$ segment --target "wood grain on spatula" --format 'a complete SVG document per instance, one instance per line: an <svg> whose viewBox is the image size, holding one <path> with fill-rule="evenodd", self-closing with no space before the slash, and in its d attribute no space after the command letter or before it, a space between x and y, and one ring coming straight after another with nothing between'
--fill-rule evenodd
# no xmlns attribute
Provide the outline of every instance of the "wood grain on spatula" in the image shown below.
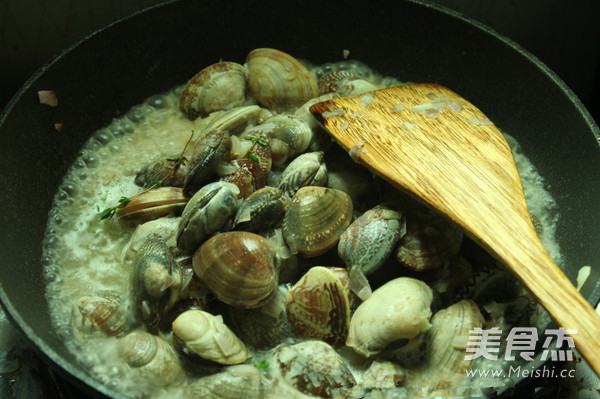
<svg viewBox="0 0 600 399"><path fill-rule="evenodd" d="M434 208L463 229L465 233L512 270L525 284L560 325L566 329L579 331L572 337L579 351L600 376L600 317L569 281L543 248L531 221L519 175L511 150L503 135L480 110L459 95L444 87L433 84L414 84L375 91L354 97L334 99L313 105L311 110L338 143L358 162L364 165L406 193Z"/></svg>

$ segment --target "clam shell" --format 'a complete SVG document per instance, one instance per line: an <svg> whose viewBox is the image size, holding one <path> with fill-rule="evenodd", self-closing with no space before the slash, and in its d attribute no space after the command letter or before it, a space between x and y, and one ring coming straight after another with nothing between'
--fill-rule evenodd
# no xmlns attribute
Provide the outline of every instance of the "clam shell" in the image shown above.
<svg viewBox="0 0 600 399"><path fill-rule="evenodd" d="M183 187L186 176L188 172L188 165L186 156L183 157L184 162L176 164L175 160L181 155L177 154L159 159L146 165L137 173L134 181L139 186L149 188L157 182L160 181L160 186L165 187Z"/></svg>
<svg viewBox="0 0 600 399"><path fill-rule="evenodd" d="M229 110L213 112L208 117L201 119L197 119L194 123L194 130L205 132L207 131L218 130L226 131L233 135L241 133L249 126L260 124L273 115L269 110L262 108L257 105L249 105L245 106L235 107Z"/></svg>
<svg viewBox="0 0 600 399"><path fill-rule="evenodd" d="M267 230L276 227L281 224L289 202L280 189L268 186L254 192L243 201L238 210L233 222L234 229L256 232Z"/></svg>
<svg viewBox="0 0 600 399"><path fill-rule="evenodd" d="M406 233L406 222L401 213L387 205L382 204L365 212L348 227L341 236L338 245L338 253L349 269L357 269L365 275L369 275L376 270L384 263L395 247L399 239Z"/></svg>
<svg viewBox="0 0 600 399"><path fill-rule="evenodd" d="M151 385L163 387L180 383L185 379L185 373L171 345L162 338L141 330L135 330L124 337L119 339L118 345L119 353L121 356L130 367L136 369L138 374Z"/></svg>
<svg viewBox="0 0 600 399"><path fill-rule="evenodd" d="M248 72L247 79L248 88L250 95L257 99L260 104L272 110L279 111L294 109L319 94L316 78L297 60L288 54L274 49L260 48L252 51L247 55L246 64Z"/></svg>
<svg viewBox="0 0 600 399"><path fill-rule="evenodd" d="M144 192L132 198L124 207L117 209L116 213L119 218L136 223L144 223L148 221L168 216L180 215L186 205L188 200L183 193L182 188L172 187L159 187Z"/></svg>
<svg viewBox="0 0 600 399"><path fill-rule="evenodd" d="M262 130L266 132L272 153L272 163L277 167L281 167L289 160L306 151L314 137L313 130L310 125L305 119L297 115L285 114L280 114L267 119L263 125L259 126Z"/></svg>
<svg viewBox="0 0 600 399"><path fill-rule="evenodd" d="M282 343L291 333L291 328L289 324L286 312L280 312L276 316L266 313L263 308L253 309L245 309L230 307L227 317L228 323L236 334L241 339L247 344L257 349L264 350L272 348Z"/></svg>
<svg viewBox="0 0 600 399"><path fill-rule="evenodd" d="M219 300L233 306L244 308L255 308L264 305L274 294L277 287L276 256L276 251L270 241L263 237L249 232L236 231L219 234L210 238L194 253L193 260L194 271L206 284Z"/></svg>
<svg viewBox="0 0 600 399"><path fill-rule="evenodd" d="M396 252L397 259L405 266L418 271L439 268L449 259L458 253L461 247L463 234L461 230L447 222L437 215L429 211L418 210L406 213L406 233L400 240Z"/></svg>
<svg viewBox="0 0 600 399"><path fill-rule="evenodd" d="M116 336L121 335L129 331L133 325L129 304L126 298L116 291L101 291L89 295L85 295L79 298L74 304L71 311L71 323L74 334L79 340L84 341L89 337L98 335L103 336Z"/></svg>
<svg viewBox="0 0 600 399"><path fill-rule="evenodd" d="M238 199L239 189L236 185L226 182L215 182L207 185L195 193L183 211L179 224L177 234L177 247L183 251L193 251L199 247L206 239L217 232L229 230L231 220L236 213L240 202Z"/></svg>
<svg viewBox="0 0 600 399"><path fill-rule="evenodd" d="M183 190L186 195L191 195L199 189L216 175L216 171L219 165L228 160L231 147L231 140L230 135L227 131L216 129L211 131L196 141L188 166L188 172L184 183Z"/></svg>
<svg viewBox="0 0 600 399"><path fill-rule="evenodd" d="M172 325L172 329L178 343L182 346L184 353L197 355L207 360L221 364L228 365L243 363L248 358L248 352L244 343L224 324L221 316L215 316L209 313L199 310L188 310L177 317Z"/></svg>
<svg viewBox="0 0 600 399"><path fill-rule="evenodd" d="M235 365L226 368L221 372L200 378L191 383L185 388L184 397L188 399L257 399L270 398L269 394L271 390L271 383L256 367L248 365Z"/></svg>
<svg viewBox="0 0 600 399"><path fill-rule="evenodd" d="M304 338L321 340L332 345L339 345L344 343L347 337L350 320L350 305L348 297L348 291L333 270L323 267L317 266L311 268L286 294L285 300L288 317L295 331L300 337Z"/></svg>
<svg viewBox="0 0 600 399"><path fill-rule="evenodd" d="M406 377L406 371L397 364L387 361L382 361L374 360L369 367L363 374L361 379L360 386L366 389L370 390L379 389L377 390L392 389L398 386Z"/></svg>
<svg viewBox="0 0 600 399"><path fill-rule="evenodd" d="M342 397L349 397L349 393L356 384L355 380L348 366L340 355L329 345L321 341L310 340L291 345L285 345L278 348L273 355L270 362L273 376L279 383L292 387L304 394L323 398Z"/></svg>
<svg viewBox="0 0 600 399"><path fill-rule="evenodd" d="M220 179L222 181L232 183L238 186L239 191L238 198L246 198L258 189L263 188L266 183L266 176L258 163L250 159L233 159L230 163L233 167L233 169L222 175Z"/></svg>
<svg viewBox="0 0 600 399"><path fill-rule="evenodd" d="M292 199L283 221L283 236L291 251L308 257L320 255L336 245L340 236L352 221L353 211L353 205L349 196L341 191L322 187L308 186L299 189Z"/></svg>
<svg viewBox="0 0 600 399"><path fill-rule="evenodd" d="M150 234L139 249L133 265L131 280L131 299L138 319L145 323L149 331L153 332L157 330L162 317L172 308L179 299L182 286L182 275L181 270L162 238L155 234Z"/></svg>
<svg viewBox="0 0 600 399"><path fill-rule="evenodd" d="M407 380L407 389L411 392L418 392L429 397L437 396L453 396L470 397L469 392L460 386L461 382L465 379L466 371L472 367L474 360L465 360L466 350L469 339L469 331L483 326L484 319L478 307L473 301L463 300L435 313L431 321L431 328L427 331L425 339L427 346L424 364L417 369L419 377L411 381Z"/></svg>
<svg viewBox="0 0 600 399"><path fill-rule="evenodd" d="M302 154L289 163L283 172L279 181L278 186L287 196L292 197L301 187L310 186L324 186L327 181L327 168L324 162L324 152L311 152Z"/></svg>
<svg viewBox="0 0 600 399"><path fill-rule="evenodd" d="M190 119L194 119L199 116L208 114L215 111L224 110L243 105L245 101L246 79L246 74L245 69L242 65L232 62L219 62L205 68L196 74L186 85L180 95L179 102L179 109L183 113Z"/></svg>
<svg viewBox="0 0 600 399"><path fill-rule="evenodd" d="M418 338L420 334L428 330L431 326L429 322L432 313L430 307L432 300L432 290L423 282L409 277L401 277L390 281L374 291L370 297L359 305L351 319L348 338L346 344L365 357L375 355L395 345L398 341L403 342Z"/></svg>
<svg viewBox="0 0 600 399"><path fill-rule="evenodd" d="M154 233L161 237L165 242L170 250L176 255L177 250L176 245L176 235L179 222L179 218L171 217L164 217L146 222L137 226L132 235L129 243L124 253L123 257L125 261L132 261L135 257L141 246L148 236Z"/></svg>

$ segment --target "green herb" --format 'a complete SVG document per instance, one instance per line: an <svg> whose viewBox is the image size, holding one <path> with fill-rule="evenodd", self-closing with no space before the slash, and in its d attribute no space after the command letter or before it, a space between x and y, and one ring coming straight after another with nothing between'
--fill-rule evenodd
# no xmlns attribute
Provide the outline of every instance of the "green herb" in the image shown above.
<svg viewBox="0 0 600 399"><path fill-rule="evenodd" d="M100 220L107 220L111 218L116 214L117 210L126 206L131 200L144 193L158 187L167 179L175 173L181 165L185 165L185 161L184 154L194 135L193 130L179 157L171 158L167 158L168 161L174 162L174 167L161 179L156 181L146 189L138 193L131 197L126 197L122 196L117 205L105 209L99 214ZM106 194L101 198L102 202L106 200L108 194Z"/></svg>
<svg viewBox="0 0 600 399"><path fill-rule="evenodd" d="M256 367L256 368L264 372L269 372L270 370L270 365L267 358L263 358L260 362L252 364Z"/></svg>
<svg viewBox="0 0 600 399"><path fill-rule="evenodd" d="M268 142L258 137L252 136L245 136L244 139L248 140L253 141L263 146L268 146L269 144Z"/></svg>
<svg viewBox="0 0 600 399"><path fill-rule="evenodd" d="M125 197L121 197L117 206L110 207L106 209L100 213L100 220L104 220L112 218L115 214L117 210L124 207L130 202L132 198Z"/></svg>
<svg viewBox="0 0 600 399"><path fill-rule="evenodd" d="M253 153L249 151L246 156L250 159L254 161L255 162L259 163L260 161L258 157Z"/></svg>

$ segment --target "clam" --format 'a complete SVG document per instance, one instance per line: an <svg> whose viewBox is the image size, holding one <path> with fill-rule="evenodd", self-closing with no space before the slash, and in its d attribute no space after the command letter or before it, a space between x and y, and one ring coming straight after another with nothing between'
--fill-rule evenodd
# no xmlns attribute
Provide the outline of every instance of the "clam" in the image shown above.
<svg viewBox="0 0 600 399"><path fill-rule="evenodd" d="M192 194L204 185L214 176L219 165L228 160L231 147L231 141L229 133L227 131L215 129L210 131L196 142L188 164L188 173L185 180L183 189L185 194Z"/></svg>
<svg viewBox="0 0 600 399"><path fill-rule="evenodd" d="M409 277L401 277L392 280L375 290L370 297L359 305L351 319L349 333L346 345L350 346L358 353L366 357L378 354L387 349L396 349L404 345L413 348L415 343L410 340L421 340L421 335L431 327L429 320L432 314L430 307L432 300L432 290L423 282Z"/></svg>
<svg viewBox="0 0 600 399"><path fill-rule="evenodd" d="M286 162L307 150L313 138L313 130L309 124L305 119L299 116L288 114L280 114L267 119L263 125L259 126L262 130L266 131L272 154L272 161L274 166L282 167Z"/></svg>
<svg viewBox="0 0 600 399"><path fill-rule="evenodd" d="M371 274L383 264L394 249L399 239L405 234L406 226L402 213L388 205L380 204L364 213L347 228L340 237L338 245L338 253L350 271L356 269L365 275Z"/></svg>
<svg viewBox="0 0 600 399"><path fill-rule="evenodd" d="M296 333L303 338L321 340L332 345L339 345L344 343L347 337L350 320L350 304L347 290L334 271L329 268L317 266L308 270L302 277L286 294L285 300L288 317Z"/></svg>
<svg viewBox="0 0 600 399"><path fill-rule="evenodd" d="M265 177L269 175L272 165L272 152L265 132L264 132L258 127L254 127L245 130L238 139L239 141L239 149L236 148L237 154L234 158L244 158L251 159L258 163Z"/></svg>
<svg viewBox="0 0 600 399"><path fill-rule="evenodd" d="M335 70L321 75L318 80L319 91L321 95L338 92L339 87L345 83L353 80L360 79L357 75L349 71L343 70Z"/></svg>
<svg viewBox="0 0 600 399"><path fill-rule="evenodd" d="M465 371L471 368L473 360L465 359L469 338L469 331L482 326L484 321L483 317L476 304L469 300L463 300L435 313L431 321L431 327L425 335L426 349L424 363L418 368L419 377L412 381L407 380L407 387L410 392L417 392L431 396L454 396L469 397L469 392L459 386L466 376Z"/></svg>
<svg viewBox="0 0 600 399"><path fill-rule="evenodd" d="M183 193L181 188L173 187L159 187L141 193L132 198L125 206L118 209L116 213L119 218L136 223L141 223L167 216L172 216L181 214L188 200Z"/></svg>
<svg viewBox="0 0 600 399"><path fill-rule="evenodd" d="M185 378L185 373L171 345L162 338L141 330L135 330L124 337L119 339L118 344L119 354L130 367L137 370L138 374L151 385L163 387L182 383Z"/></svg>
<svg viewBox="0 0 600 399"><path fill-rule="evenodd" d="M179 218L171 217L164 217L146 222L137 226L133 233L124 253L123 258L127 261L132 261L147 237L151 234L156 234L162 238L172 252L176 252L176 233L179 222Z"/></svg>
<svg viewBox="0 0 600 399"><path fill-rule="evenodd" d="M154 161L146 165L139 170L134 180L137 185L143 187L148 188L159 182L160 182L159 186L166 187L183 187L186 176L188 172L187 167L188 165L186 156L182 157L182 162L178 162L181 155L171 155L173 156L164 157Z"/></svg>
<svg viewBox="0 0 600 399"><path fill-rule="evenodd" d="M321 102L341 97L336 93L326 93L310 99L297 109L294 113L297 116L301 117L308 125L313 131L318 131L322 130L322 129L315 117L314 117L310 111L310 107L315 104Z"/></svg>
<svg viewBox="0 0 600 399"><path fill-rule="evenodd" d="M199 247L206 239L217 232L229 230L231 220L238 208L240 200L238 200L239 188L234 184L226 182L215 182L207 185L195 193L183 211L179 224L177 234L177 244L178 248L184 251L193 251Z"/></svg>
<svg viewBox="0 0 600 399"><path fill-rule="evenodd" d="M280 312L277 314L271 314L265 311L264 307L253 309L243 309L234 307L230 307L226 317L228 322L235 334L247 344L257 349L264 350L272 348L278 345L290 336L291 331L286 312Z"/></svg>
<svg viewBox="0 0 600 399"><path fill-rule="evenodd" d="M288 200L280 189L273 187L267 186L256 191L246 198L240 206L234 218L233 225L234 229L256 232L267 230L276 227L281 224L287 208Z"/></svg>
<svg viewBox="0 0 600 399"><path fill-rule="evenodd" d="M253 233L240 231L233 231L219 234L210 238L194 253L193 260L194 271L204 282L219 300L233 306L244 308L255 308L266 304L274 294L277 287L277 269L276 250L268 239Z"/></svg>
<svg viewBox="0 0 600 399"><path fill-rule="evenodd" d="M222 173L220 180L226 182L232 183L238 186L239 192L238 196L241 198L246 198L255 191L265 186L266 182L266 176L258 163L250 159L234 159L229 164L232 168L226 168L225 173Z"/></svg>
<svg viewBox="0 0 600 399"><path fill-rule="evenodd" d="M232 135L236 135L242 132L249 126L260 124L273 115L270 111L257 105L250 105L246 106L242 106L223 111L218 111L211 113L207 118L197 119L194 123L194 130L205 132L215 130L227 131Z"/></svg>
<svg viewBox="0 0 600 399"><path fill-rule="evenodd" d="M299 189L293 197L283 221L283 236L292 253L297 253L308 257L320 255L336 245L340 236L352 221L353 211L353 205L349 196L345 193L338 190L314 186L308 186Z"/></svg>
<svg viewBox="0 0 600 399"><path fill-rule="evenodd" d="M193 119L199 116L206 115L215 111L224 110L243 105L245 101L246 79L246 74L245 69L242 65L232 62L219 62L204 68L188 81L181 94L179 100L179 108L188 118Z"/></svg>
<svg viewBox="0 0 600 399"><path fill-rule="evenodd" d="M275 391L279 392L279 385L293 388L303 394L312 397L330 398L349 397L356 382L348 366L340 355L329 345L321 341L310 340L291 345L284 345L278 348L273 355L270 362L273 378L278 382ZM286 397L293 397L286 394Z"/></svg>
<svg viewBox="0 0 600 399"><path fill-rule="evenodd" d="M248 358L248 352L244 343L224 324L221 315L215 316L207 312L200 310L188 310L178 316L172 324L172 328L176 341L182 348L186 354L199 356L206 360L225 365L229 365L243 363Z"/></svg>
<svg viewBox="0 0 600 399"><path fill-rule="evenodd" d="M428 210L418 210L406 213L406 234L400 239L396 253L396 258L405 266L418 271L433 269L441 267L449 259L457 254L461 247L463 235L462 231L439 216Z"/></svg>
<svg viewBox="0 0 600 399"><path fill-rule="evenodd" d="M248 72L247 79L248 89L251 96L256 98L258 102L267 108L278 112L286 110L294 109L303 103L319 94L316 78L297 60L288 54L274 49L260 48L252 51L247 55L246 64Z"/></svg>
<svg viewBox="0 0 600 399"><path fill-rule="evenodd" d="M182 285L182 275L181 270L162 238L155 234L151 234L145 240L138 252L133 265L131 283L131 296L136 315L140 321L144 322L149 331L153 332L157 330L162 317L173 307L178 300Z"/></svg>
<svg viewBox="0 0 600 399"><path fill-rule="evenodd" d="M292 161L284 170L279 181L278 186L287 196L292 197L301 187L310 186L322 186L326 184L327 180L327 168L324 162L324 152L308 152L300 155Z"/></svg>
<svg viewBox="0 0 600 399"><path fill-rule="evenodd" d="M368 390L372 390L376 389L379 390L392 389L400 385L406 376L406 372L400 365L387 361L382 361L374 360L366 371L363 373L361 381L359 385Z"/></svg>
<svg viewBox="0 0 600 399"><path fill-rule="evenodd" d="M200 378L192 382L185 388L184 397L190 399L257 399L270 398L271 382L256 367L248 365L235 365L226 368L221 372Z"/></svg>
<svg viewBox="0 0 600 399"><path fill-rule="evenodd" d="M81 341L85 341L90 336L116 336L121 335L129 331L133 325L129 304L126 297L115 291L101 291L80 297L74 304L71 311L71 323L74 335Z"/></svg>

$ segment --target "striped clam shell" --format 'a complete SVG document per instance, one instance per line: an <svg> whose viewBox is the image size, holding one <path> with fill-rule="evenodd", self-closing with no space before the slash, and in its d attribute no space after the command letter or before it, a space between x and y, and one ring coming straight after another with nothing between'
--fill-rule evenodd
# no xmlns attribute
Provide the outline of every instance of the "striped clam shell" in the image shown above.
<svg viewBox="0 0 600 399"><path fill-rule="evenodd" d="M283 221L283 236L292 253L297 253L308 257L320 255L335 246L338 242L340 236L352 221L353 211L353 204L348 194L338 190L314 186L308 186L299 189L293 197Z"/></svg>

